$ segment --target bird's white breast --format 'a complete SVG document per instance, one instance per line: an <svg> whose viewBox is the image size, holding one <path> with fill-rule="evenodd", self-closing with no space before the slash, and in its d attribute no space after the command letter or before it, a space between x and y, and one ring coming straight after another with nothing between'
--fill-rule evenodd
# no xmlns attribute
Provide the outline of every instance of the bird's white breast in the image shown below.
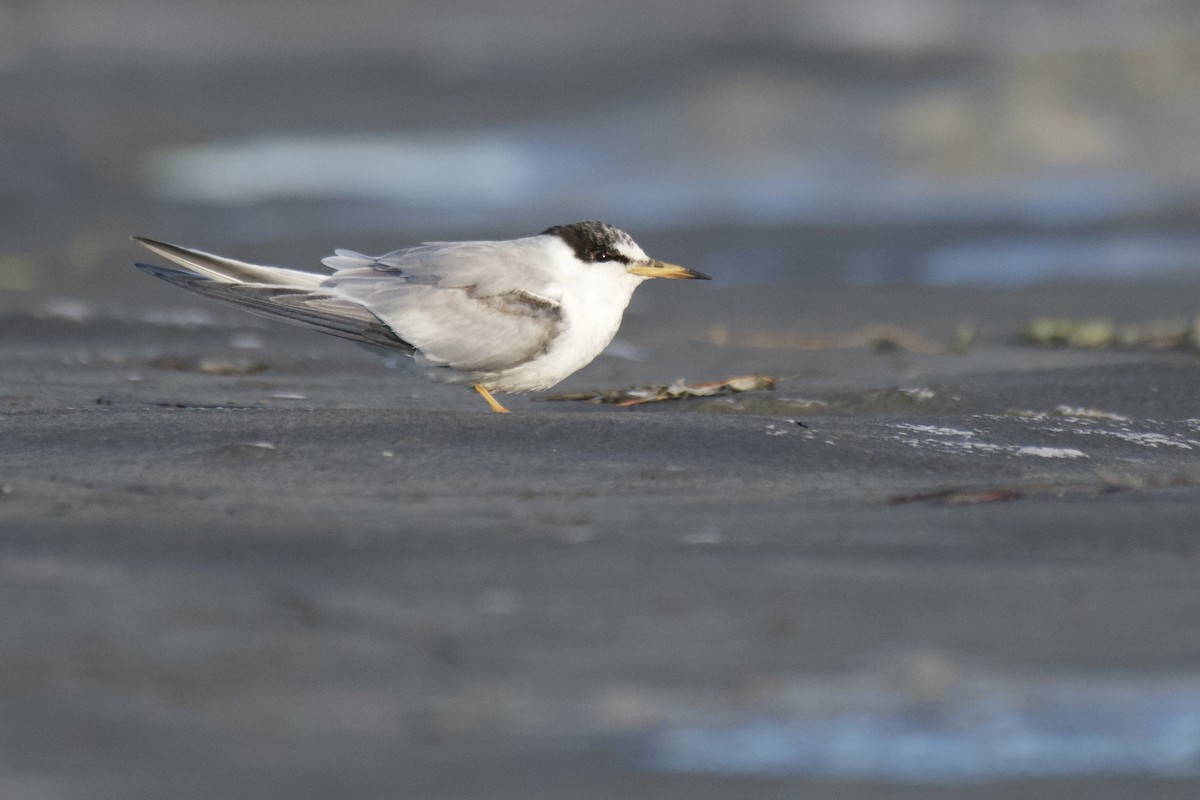
<svg viewBox="0 0 1200 800"><path fill-rule="evenodd" d="M643 279L626 271L624 265L617 263L585 264L567 256L568 250L564 246L558 260L559 270L550 292L561 305L563 320L560 333L543 353L522 364L516 365L482 381L490 388L504 392L527 392L547 389L594 360L612 340L618 329L633 292Z"/></svg>

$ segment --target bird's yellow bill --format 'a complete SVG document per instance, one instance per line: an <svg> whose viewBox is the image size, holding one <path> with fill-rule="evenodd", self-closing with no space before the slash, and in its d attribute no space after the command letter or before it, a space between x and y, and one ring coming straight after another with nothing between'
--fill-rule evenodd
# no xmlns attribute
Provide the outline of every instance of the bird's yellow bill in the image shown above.
<svg viewBox="0 0 1200 800"><path fill-rule="evenodd" d="M638 275L651 278L689 279L696 279L711 280L709 276L680 266L656 260L645 263L641 263L630 266L628 272Z"/></svg>

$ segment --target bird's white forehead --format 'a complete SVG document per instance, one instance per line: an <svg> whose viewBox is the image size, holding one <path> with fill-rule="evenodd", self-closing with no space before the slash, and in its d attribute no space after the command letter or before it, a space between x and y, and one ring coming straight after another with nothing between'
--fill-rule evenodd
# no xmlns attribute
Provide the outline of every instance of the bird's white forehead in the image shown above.
<svg viewBox="0 0 1200 800"><path fill-rule="evenodd" d="M614 242L613 248L620 253L634 261L643 260L647 258L646 253L626 234L623 239L619 239Z"/></svg>

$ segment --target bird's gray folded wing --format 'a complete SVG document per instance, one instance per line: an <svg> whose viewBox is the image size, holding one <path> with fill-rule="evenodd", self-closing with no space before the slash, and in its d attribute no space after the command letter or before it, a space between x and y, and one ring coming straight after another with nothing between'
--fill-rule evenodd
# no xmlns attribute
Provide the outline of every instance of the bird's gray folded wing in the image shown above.
<svg viewBox="0 0 1200 800"><path fill-rule="evenodd" d="M326 280L325 286L330 293L358 303L384 322L396 335L416 348L418 361L431 366L445 366L468 372L496 372L517 366L545 352L561 332L563 320L562 309L556 301L533 292L515 288L487 294L475 286L449 287L432 283L412 282L397 274L392 280L388 274L369 269L343 270Z"/></svg>
<svg viewBox="0 0 1200 800"><path fill-rule="evenodd" d="M368 256L346 250L338 250L334 256L322 260L325 265L339 270L333 280L349 275L361 277L366 270L373 271L377 280L392 275L410 284L426 284L449 288L470 288L478 296L501 295L520 288L543 296L552 280L544 269L546 244L535 237L504 241L435 242L396 251L380 256Z"/></svg>
<svg viewBox="0 0 1200 800"><path fill-rule="evenodd" d="M138 263L138 268L180 287L222 303L264 316L315 329L325 333L372 346L413 354L413 346L404 340L367 308L349 299L306 288L246 283L232 283L221 281L190 271Z"/></svg>

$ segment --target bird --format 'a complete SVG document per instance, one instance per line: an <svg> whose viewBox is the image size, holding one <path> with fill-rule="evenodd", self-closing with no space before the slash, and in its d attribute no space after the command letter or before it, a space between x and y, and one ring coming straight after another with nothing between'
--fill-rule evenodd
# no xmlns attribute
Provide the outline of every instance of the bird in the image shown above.
<svg viewBox="0 0 1200 800"><path fill-rule="evenodd" d="M356 342L377 351L404 356L425 377L447 383L468 384L498 413L509 413L492 393L515 394L544 391L590 363L612 341L636 287L650 278L710 280L708 275L649 257L626 232L604 222L585 221L549 227L537 235L501 241L429 242L373 257L342 248L321 261L331 274L257 265L138 236L133 240L178 266L135 265L145 272L218 302Z"/></svg>

